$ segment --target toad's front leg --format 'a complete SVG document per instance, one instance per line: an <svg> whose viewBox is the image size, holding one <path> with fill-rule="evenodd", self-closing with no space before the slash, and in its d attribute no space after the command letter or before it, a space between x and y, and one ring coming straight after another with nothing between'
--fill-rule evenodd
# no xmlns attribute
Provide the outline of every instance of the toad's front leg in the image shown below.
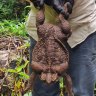
<svg viewBox="0 0 96 96"><path fill-rule="evenodd" d="M51 66L51 71L55 73L57 73L61 75L62 73L66 72L66 71L68 68L68 62L64 62L66 63L63 63L59 65L55 65Z"/></svg>

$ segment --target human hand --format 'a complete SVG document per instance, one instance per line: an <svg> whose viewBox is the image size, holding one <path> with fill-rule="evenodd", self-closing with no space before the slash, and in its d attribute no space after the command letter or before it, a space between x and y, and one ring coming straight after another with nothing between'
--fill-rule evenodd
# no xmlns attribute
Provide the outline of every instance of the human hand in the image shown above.
<svg viewBox="0 0 96 96"><path fill-rule="evenodd" d="M72 8L74 4L74 0L65 0L67 1L63 0L53 0L52 5L56 12L59 13L63 14L64 18L67 19L69 18L69 16L72 12Z"/></svg>
<svg viewBox="0 0 96 96"><path fill-rule="evenodd" d="M43 8L44 4L44 0L32 0L33 3L35 7L40 9Z"/></svg>

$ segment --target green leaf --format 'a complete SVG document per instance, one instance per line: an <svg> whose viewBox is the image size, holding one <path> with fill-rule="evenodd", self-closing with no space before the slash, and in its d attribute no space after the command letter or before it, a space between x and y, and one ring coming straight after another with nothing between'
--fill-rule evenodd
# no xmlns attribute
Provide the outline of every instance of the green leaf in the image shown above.
<svg viewBox="0 0 96 96"><path fill-rule="evenodd" d="M17 74L19 74L19 75L26 79L29 79L29 75L25 74L27 73L21 72Z"/></svg>
<svg viewBox="0 0 96 96"><path fill-rule="evenodd" d="M22 65L14 69L18 72L22 71L22 69L24 69L27 65L29 62L30 61L26 61L24 65Z"/></svg>
<svg viewBox="0 0 96 96"><path fill-rule="evenodd" d="M7 72L13 73L17 73L18 72L14 69L8 69Z"/></svg>
<svg viewBox="0 0 96 96"><path fill-rule="evenodd" d="M60 88L61 88L65 87L64 86L63 78L61 76L60 80L60 84L59 82Z"/></svg>

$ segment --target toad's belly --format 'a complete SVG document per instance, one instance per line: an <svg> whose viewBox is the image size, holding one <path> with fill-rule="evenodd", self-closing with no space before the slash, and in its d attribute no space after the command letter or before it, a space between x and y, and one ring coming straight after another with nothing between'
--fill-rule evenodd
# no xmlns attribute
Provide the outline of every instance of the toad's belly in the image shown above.
<svg viewBox="0 0 96 96"><path fill-rule="evenodd" d="M54 40L44 40L46 41L41 42L43 41L37 42L37 43L33 51L32 56L32 60L36 62L39 62L46 65L47 63L48 65L49 60L51 64L54 65L58 65L67 61L67 57L68 53L67 55L62 45Z"/></svg>

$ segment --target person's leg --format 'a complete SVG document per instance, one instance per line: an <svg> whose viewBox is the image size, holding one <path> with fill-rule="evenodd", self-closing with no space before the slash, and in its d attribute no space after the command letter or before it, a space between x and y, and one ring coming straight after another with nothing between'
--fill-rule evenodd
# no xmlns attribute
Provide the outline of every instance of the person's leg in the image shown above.
<svg viewBox="0 0 96 96"><path fill-rule="evenodd" d="M32 53L33 49L36 44L36 40L34 40L30 35L30 43L29 56L29 74L33 73L32 72L31 61L32 63Z"/></svg>
<svg viewBox="0 0 96 96"><path fill-rule="evenodd" d="M32 87L33 89L34 78L35 80L35 74L34 74L31 66L32 62L32 52L36 43L36 41L30 36L29 35L30 39L30 43L29 54L29 62L28 69L28 73L30 76L29 81L28 79L28 83L26 87L23 91L22 94L26 94L24 93L29 92L27 91L31 89Z"/></svg>
<svg viewBox="0 0 96 96"><path fill-rule="evenodd" d="M44 81L40 80L39 76L37 76L35 83L34 83L32 96L60 96L60 93L59 82L55 82L50 84L45 83Z"/></svg>
<svg viewBox="0 0 96 96"><path fill-rule="evenodd" d="M79 45L78 45L70 51L70 56L69 69L69 73L72 79L73 83L73 87L74 95L77 96L94 96L94 86L96 79L96 31L95 33L89 36L84 42Z"/></svg>

